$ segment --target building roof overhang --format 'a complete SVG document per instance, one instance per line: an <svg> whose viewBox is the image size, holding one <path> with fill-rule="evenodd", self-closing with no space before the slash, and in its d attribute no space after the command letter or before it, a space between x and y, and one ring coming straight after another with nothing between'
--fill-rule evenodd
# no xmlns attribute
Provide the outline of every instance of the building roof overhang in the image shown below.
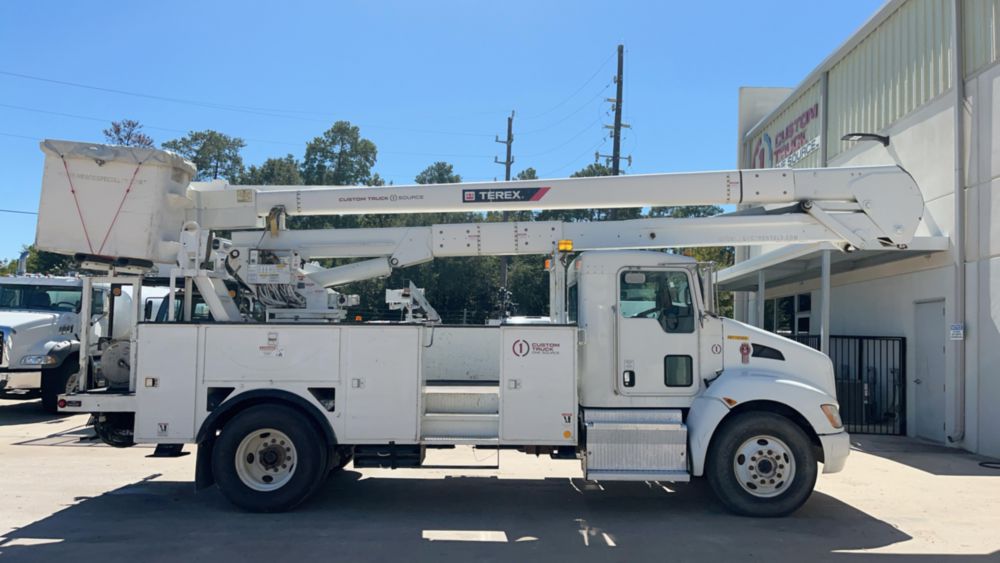
<svg viewBox="0 0 1000 563"><path fill-rule="evenodd" d="M891 248L845 252L832 243L791 244L762 254L736 264L718 272L717 287L723 291L756 291L758 286L758 273L764 272L766 286L775 286L820 278L822 255L825 250L831 250L831 275L948 250L950 243L949 238L944 236L914 237L906 249Z"/></svg>

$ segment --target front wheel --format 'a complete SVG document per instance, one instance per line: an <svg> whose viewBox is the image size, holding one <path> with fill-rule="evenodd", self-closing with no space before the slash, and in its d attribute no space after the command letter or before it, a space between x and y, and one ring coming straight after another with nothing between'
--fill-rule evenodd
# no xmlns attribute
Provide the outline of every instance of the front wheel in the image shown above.
<svg viewBox="0 0 1000 563"><path fill-rule="evenodd" d="M327 447L321 435L304 415L295 409L281 405L260 405L249 408L238 414L224 425L213 450L212 467L215 479L224 495L234 504L246 510L257 512L279 512L289 510L301 503L316 490L326 474L327 462Z"/></svg>
<svg viewBox="0 0 1000 563"><path fill-rule="evenodd" d="M79 365L75 359L69 358L58 367L41 371L41 390L42 406L45 411L51 414L58 414L58 395L73 393L77 390Z"/></svg>
<svg viewBox="0 0 1000 563"><path fill-rule="evenodd" d="M783 416L765 412L749 412L727 419L717 431L708 453L706 474L710 485L718 498L729 510L745 516L772 517L788 515L801 507L811 494L817 477L817 463L809 438L799 426Z"/></svg>

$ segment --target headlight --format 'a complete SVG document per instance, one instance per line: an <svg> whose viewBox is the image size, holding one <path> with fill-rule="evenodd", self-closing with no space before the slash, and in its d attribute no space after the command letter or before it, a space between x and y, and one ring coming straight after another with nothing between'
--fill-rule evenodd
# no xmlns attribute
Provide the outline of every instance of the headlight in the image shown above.
<svg viewBox="0 0 1000 563"><path fill-rule="evenodd" d="M820 407L833 428L837 429L842 428L843 424L839 413L839 409L837 405L829 404L825 404Z"/></svg>
<svg viewBox="0 0 1000 563"><path fill-rule="evenodd" d="M21 359L21 364L26 365L33 365L37 366L52 365L58 362L54 357L46 355L32 355L30 356L26 356Z"/></svg>

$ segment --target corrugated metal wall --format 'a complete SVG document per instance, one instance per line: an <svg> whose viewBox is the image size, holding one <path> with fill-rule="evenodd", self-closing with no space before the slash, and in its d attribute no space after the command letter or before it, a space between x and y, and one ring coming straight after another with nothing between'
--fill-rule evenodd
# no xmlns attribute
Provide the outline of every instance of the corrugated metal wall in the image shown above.
<svg viewBox="0 0 1000 563"><path fill-rule="evenodd" d="M951 70L951 4L949 0L914 0L904 4L856 47L829 70L829 123L827 139L828 157L832 158L848 146L839 139L848 132L879 132L900 118L949 89Z"/></svg>
<svg viewBox="0 0 1000 563"><path fill-rule="evenodd" d="M979 70L993 63L997 62L1000 48L1000 0L965 0L962 5L964 76L969 76Z"/></svg>
<svg viewBox="0 0 1000 563"><path fill-rule="evenodd" d="M851 146L839 140L844 134L852 132L881 132L898 120L951 88L951 64L952 0L910 0L903 3L853 48L828 68L827 114L829 122L825 142L829 159ZM962 0L962 36L963 72L966 77L1000 61L1000 0ZM755 129L752 136L746 139L743 147L744 163L759 167L761 138L765 132L771 137L819 98L819 79L792 93L794 101L779 113L769 117L764 127ZM821 166L819 150L794 163L796 167ZM771 164L776 166L781 159L776 157Z"/></svg>

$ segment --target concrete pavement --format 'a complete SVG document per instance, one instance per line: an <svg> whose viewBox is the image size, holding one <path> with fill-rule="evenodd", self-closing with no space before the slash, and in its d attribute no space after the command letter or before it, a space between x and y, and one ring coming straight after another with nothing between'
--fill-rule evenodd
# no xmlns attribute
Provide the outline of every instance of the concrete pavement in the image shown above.
<svg viewBox="0 0 1000 563"><path fill-rule="evenodd" d="M590 483L581 479L579 463L501 452L500 470L346 470L331 477L319 495L293 513L270 515L248 514L232 508L215 489L195 494L192 483L194 456L150 460L151 447L115 450L88 439L85 416L54 417L43 415L37 402L0 401L0 561L293 561L310 557L324 560L487 561L530 560L641 561L898 559L1000 561L1000 471L978 466L981 458L909 439L860 437L843 474L821 475L812 499L791 518L761 520L731 516L717 504L706 484ZM460 448L433 452L430 463L491 465L497 452Z"/></svg>

